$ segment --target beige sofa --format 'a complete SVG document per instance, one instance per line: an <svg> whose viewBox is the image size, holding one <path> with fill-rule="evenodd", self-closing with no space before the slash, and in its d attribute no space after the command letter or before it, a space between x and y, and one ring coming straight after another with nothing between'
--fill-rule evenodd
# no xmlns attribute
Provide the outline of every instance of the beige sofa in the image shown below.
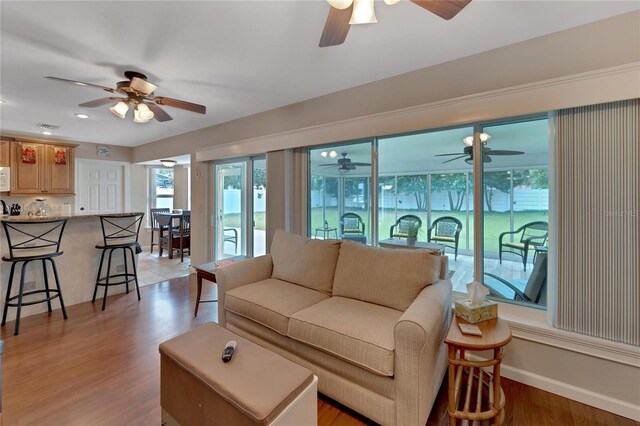
<svg viewBox="0 0 640 426"><path fill-rule="evenodd" d="M280 231L276 231L270 254L226 266L217 272L219 299L219 324L312 370L319 378L319 391L382 425L424 425L443 379L447 364L446 346L443 342L451 317L451 282L445 279L447 258L424 250L401 250L370 247L355 242L332 240L314 240Z"/></svg>

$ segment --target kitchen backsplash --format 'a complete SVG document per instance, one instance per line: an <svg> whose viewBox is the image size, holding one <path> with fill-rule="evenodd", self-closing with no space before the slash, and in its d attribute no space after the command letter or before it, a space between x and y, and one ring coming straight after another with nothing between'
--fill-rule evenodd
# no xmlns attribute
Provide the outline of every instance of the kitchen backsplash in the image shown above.
<svg viewBox="0 0 640 426"><path fill-rule="evenodd" d="M43 198L47 200L47 210L49 214L59 214L66 213L69 208L71 212L75 212L75 196L53 196L55 195L45 196L38 195L30 196L7 196L3 194L0 197L7 205L9 207L14 204L19 204L21 207L21 215L27 214L30 210L34 212L36 205L36 198Z"/></svg>

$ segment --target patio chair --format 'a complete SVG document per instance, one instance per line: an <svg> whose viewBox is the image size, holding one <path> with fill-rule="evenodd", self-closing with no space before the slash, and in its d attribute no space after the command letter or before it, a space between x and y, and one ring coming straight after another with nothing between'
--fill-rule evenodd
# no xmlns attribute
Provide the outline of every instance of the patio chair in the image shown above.
<svg viewBox="0 0 640 426"><path fill-rule="evenodd" d="M435 241L443 244L454 249L455 253L455 260L457 260L459 237L462 227L461 221L454 217L448 216L437 218L428 229L428 242Z"/></svg>
<svg viewBox="0 0 640 426"><path fill-rule="evenodd" d="M223 242L230 242L234 244L234 250L236 254L237 252L238 236L238 231L234 228L225 228L223 231ZM229 235L228 232L232 232Z"/></svg>
<svg viewBox="0 0 640 426"><path fill-rule="evenodd" d="M407 238L408 236L407 230L411 224L416 223L418 224L418 228L422 226L422 221L418 216L412 215L404 215L399 218L394 225L390 226L390 238Z"/></svg>
<svg viewBox="0 0 640 426"><path fill-rule="evenodd" d="M342 215L340 219L340 238L344 240L351 240L366 244L365 224L361 217L358 214L349 212Z"/></svg>
<svg viewBox="0 0 640 426"><path fill-rule="evenodd" d="M524 265L524 271L526 271L528 254L530 250L535 250L536 246L545 246L548 236L548 222L540 221L535 221L524 225L512 232L504 232L499 235L499 256L500 264L502 264L502 252L511 253L521 257ZM504 236L519 235L519 238L514 238L515 242L504 242Z"/></svg>
<svg viewBox="0 0 640 426"><path fill-rule="evenodd" d="M490 273L485 273L485 276L490 277L483 282L489 289L491 295L500 298L532 303L542 305L546 305L547 272L548 260L548 253L539 253L537 257L531 274L528 280L512 280L510 282L500 277Z"/></svg>

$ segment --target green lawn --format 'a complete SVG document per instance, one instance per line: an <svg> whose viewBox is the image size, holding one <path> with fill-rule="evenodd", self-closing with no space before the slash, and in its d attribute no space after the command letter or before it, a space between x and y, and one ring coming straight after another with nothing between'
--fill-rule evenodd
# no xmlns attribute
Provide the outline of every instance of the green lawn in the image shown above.
<svg viewBox="0 0 640 426"><path fill-rule="evenodd" d="M495 212L484 212L484 245L486 251L498 252L498 238L500 233L509 230L509 213ZM452 216L458 218L463 223L463 229L460 236L460 249L466 249L466 238L469 233L469 248L473 250L473 232L468 233L466 216L465 212L438 211L432 211L432 219L444 216ZM526 223L539 220L548 222L548 211L536 211L534 212L516 212L514 218L514 229ZM378 215L380 220L379 233L380 239L388 238L390 226L395 222L394 210L386 209ZM423 221L422 231L418 239L422 241L427 241L427 216L425 211L417 212L413 210L398 210L398 216L413 214L419 216ZM311 211L311 225L312 235L315 228L322 227L324 222L321 208L316 208ZM327 208L325 217L330 227L338 227L339 223L338 208ZM240 214L228 214L224 216L224 227L240 227L241 218ZM265 212L255 213L256 229L265 231ZM365 221L367 234L370 235L369 221L366 212L354 211L362 216ZM472 212L469 216L469 227L473 229L473 215Z"/></svg>

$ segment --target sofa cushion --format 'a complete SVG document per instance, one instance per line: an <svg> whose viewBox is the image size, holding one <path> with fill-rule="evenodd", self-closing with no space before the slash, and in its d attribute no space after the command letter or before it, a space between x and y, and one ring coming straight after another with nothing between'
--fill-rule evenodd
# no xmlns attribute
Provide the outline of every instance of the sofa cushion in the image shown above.
<svg viewBox="0 0 640 426"><path fill-rule="evenodd" d="M329 294L331 294L334 275L340 244L339 240L322 240L310 239L299 235L291 234L278 229L275 233L270 252L272 256L273 264L272 277L300 285Z"/></svg>
<svg viewBox="0 0 640 426"><path fill-rule="evenodd" d="M403 312L382 306L340 297L332 297L323 301L301 310L291 315L288 334L291 338L332 354L344 360L383 376L394 376L394 327Z"/></svg>
<svg viewBox="0 0 640 426"><path fill-rule="evenodd" d="M416 250L390 249L371 247L344 240L341 246L335 274L333 289L333 295L347 297L377 304L402 311L406 310L424 287L438 280L440 269L440 256L425 250Z"/></svg>
<svg viewBox="0 0 640 426"><path fill-rule="evenodd" d="M328 298L326 294L319 292L294 284L271 278L266 280L238 287L227 292L225 298L224 309L252 320L274 330L283 335L287 335L289 319L292 314L309 306Z"/></svg>

